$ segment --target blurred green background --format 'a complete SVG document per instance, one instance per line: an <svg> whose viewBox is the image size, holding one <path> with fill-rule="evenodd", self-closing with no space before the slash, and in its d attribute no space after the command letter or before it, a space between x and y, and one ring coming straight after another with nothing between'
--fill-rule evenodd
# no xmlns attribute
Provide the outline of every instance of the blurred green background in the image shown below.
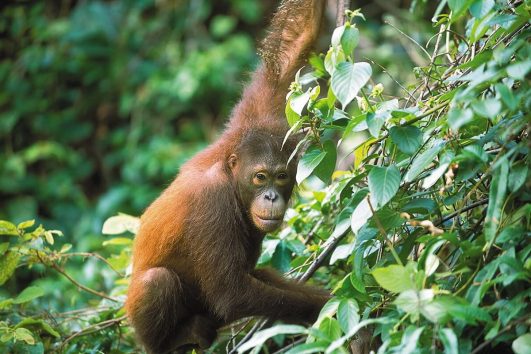
<svg viewBox="0 0 531 354"><path fill-rule="evenodd" d="M60 1L8 1L1 4L0 87L0 218L16 222L35 218L48 228L64 230L67 240L80 250L93 248L101 243L101 226L104 219L120 211L138 216L171 180L183 162L215 138L237 99L250 71L257 65L256 42L264 36L268 20L278 2L253 0L195 0L181 1L147 0L79 1L64 0ZM430 21L418 21L427 12L421 1L411 13L409 1L353 2L352 8L361 7L368 21L361 24L361 53L389 70L399 82L411 82L412 68L424 64L413 42L404 42L402 35L383 21L397 23L413 37L430 34ZM392 79L376 67L375 81L385 83L387 92L397 91ZM332 9L328 15L330 24L322 32L325 47L333 29L335 14Z"/></svg>

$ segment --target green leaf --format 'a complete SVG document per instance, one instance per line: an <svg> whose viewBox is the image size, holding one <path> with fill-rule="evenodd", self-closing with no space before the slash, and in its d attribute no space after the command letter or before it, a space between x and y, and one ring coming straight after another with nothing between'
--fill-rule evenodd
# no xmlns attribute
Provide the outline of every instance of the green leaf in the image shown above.
<svg viewBox="0 0 531 354"><path fill-rule="evenodd" d="M311 89L309 89L305 92L301 93L293 93L290 97L289 101L288 101L290 106L294 112L301 116L303 110L306 106L310 98L311 94Z"/></svg>
<svg viewBox="0 0 531 354"><path fill-rule="evenodd" d="M341 38L345 30L346 26L345 25L335 28L332 34L331 41L331 45L335 47L339 46L341 41Z"/></svg>
<svg viewBox="0 0 531 354"><path fill-rule="evenodd" d="M327 140L323 142L323 147L325 154L325 156L315 169L313 173L323 182L328 183L335 169L337 157L337 153L335 144L332 140Z"/></svg>
<svg viewBox="0 0 531 354"><path fill-rule="evenodd" d="M497 99L493 98L484 99L478 100L472 103L472 107L475 113L483 117L488 118L492 120L498 115L501 110L502 106L501 102Z"/></svg>
<svg viewBox="0 0 531 354"><path fill-rule="evenodd" d="M327 152L321 150L315 146L308 149L300 160L298 164L296 178L297 183L299 184L312 174L313 172L325 157Z"/></svg>
<svg viewBox="0 0 531 354"><path fill-rule="evenodd" d="M474 0L470 7L470 12L475 18L480 19L486 16L494 6L495 3L494 0Z"/></svg>
<svg viewBox="0 0 531 354"><path fill-rule="evenodd" d="M54 239L53 235L50 231L46 231L43 233L46 240L50 245L53 245L54 243Z"/></svg>
<svg viewBox="0 0 531 354"><path fill-rule="evenodd" d="M404 266L398 265L391 265L383 268L378 268L372 271L371 275L372 274L379 285L383 288L391 292L399 293L408 290L415 289L413 278L413 274L410 274L410 270Z"/></svg>
<svg viewBox="0 0 531 354"><path fill-rule="evenodd" d="M347 333L343 336L332 342L328 347L325 352L327 354L337 353L337 349L341 347L345 342L353 337L361 328L374 324L379 323L377 324L389 323L389 320L386 316L381 318L375 318L364 320L360 322L356 325Z"/></svg>
<svg viewBox="0 0 531 354"><path fill-rule="evenodd" d="M317 320L316 323L318 326L322 321L324 319L333 316L337 311L340 301L337 297L334 297L328 301L323 307L320 312Z"/></svg>
<svg viewBox="0 0 531 354"><path fill-rule="evenodd" d="M121 234L127 231L136 234L138 231L140 224L140 220L139 218L124 214L119 214L119 215L111 217L106 220L103 225L102 232L103 234L112 235Z"/></svg>
<svg viewBox="0 0 531 354"><path fill-rule="evenodd" d="M489 202L485 222L484 232L487 243L486 247L490 246L493 242L497 233L498 227L500 225L503 205L505 200L506 191L508 182L508 178L509 164L507 159L506 159L494 170L489 192Z"/></svg>
<svg viewBox="0 0 531 354"><path fill-rule="evenodd" d="M366 119L367 126L370 133L373 137L378 138L380 134L381 129L384 124L391 116L390 112L386 111L382 112L375 112L377 113L370 112L367 114Z"/></svg>
<svg viewBox="0 0 531 354"><path fill-rule="evenodd" d="M290 127L293 127L300 119L301 118L299 114L298 114L292 109L291 104L291 98L290 96L286 105L285 109L285 113L287 121Z"/></svg>
<svg viewBox="0 0 531 354"><path fill-rule="evenodd" d="M329 265L333 265L336 261L345 259L349 257L351 255L354 248L354 243L349 243L351 244L342 245L338 246L331 255ZM345 231L350 225L350 220L346 219L344 223L346 226Z"/></svg>
<svg viewBox="0 0 531 354"><path fill-rule="evenodd" d="M15 270L18 264L20 256L17 252L8 251L4 256L0 258L0 285L2 285L11 277Z"/></svg>
<svg viewBox="0 0 531 354"><path fill-rule="evenodd" d="M433 170L431 174L423 180L422 187L423 189L427 189L433 186L437 181L447 171L450 164L454 157L453 152L448 152L440 159L440 163L437 168Z"/></svg>
<svg viewBox="0 0 531 354"><path fill-rule="evenodd" d="M369 205L367 198L364 198L357 206L354 210L351 217L351 228L355 235L361 227L366 224L367 220L372 216L372 212Z"/></svg>
<svg viewBox="0 0 531 354"><path fill-rule="evenodd" d="M498 83L495 87L503 102L510 110L514 110L517 108L518 104L518 100L509 87L502 83Z"/></svg>
<svg viewBox="0 0 531 354"><path fill-rule="evenodd" d="M288 272L290 270L291 254L291 250L287 246L285 241L281 240L277 245L272 257L271 262L272 265L281 272L284 273Z"/></svg>
<svg viewBox="0 0 531 354"><path fill-rule="evenodd" d="M442 328L439 333L439 337L444 347L444 354L459 354L459 350L458 341L457 337L452 329L448 328Z"/></svg>
<svg viewBox="0 0 531 354"><path fill-rule="evenodd" d="M8 242L2 242L4 243L0 243L0 256L3 256L6 252L8 250L10 243Z"/></svg>
<svg viewBox="0 0 531 354"><path fill-rule="evenodd" d="M397 298L393 302L399 309L411 315L411 321L417 321L422 309L434 299L434 293L432 289L424 289L419 291L411 289L401 292Z"/></svg>
<svg viewBox="0 0 531 354"><path fill-rule="evenodd" d="M531 69L531 60L527 60L525 61L524 61L509 65L506 70L507 70L507 74L512 78L516 80L524 80L526 76L529 72Z"/></svg>
<svg viewBox="0 0 531 354"><path fill-rule="evenodd" d="M113 238L109 240L104 241L102 244L103 246L114 245L131 245L133 244L133 240L128 238L123 237L119 237L117 238Z"/></svg>
<svg viewBox="0 0 531 354"><path fill-rule="evenodd" d="M424 268L426 276L427 277L433 274L437 269L440 263L439 257L432 253L430 253L426 258L425 266Z"/></svg>
<svg viewBox="0 0 531 354"><path fill-rule="evenodd" d="M410 182L414 180L425 168L433 163L433 161L437 155L445 145L445 141L439 140L434 142L433 146L429 149L425 151L415 158L409 170L406 174L404 178L405 182Z"/></svg>
<svg viewBox="0 0 531 354"><path fill-rule="evenodd" d="M252 349L259 348L270 338L277 335L282 334L298 334L307 332L306 328L298 325L276 325L276 326L263 330L257 332L246 342L238 349L238 353L243 353L248 350Z"/></svg>
<svg viewBox="0 0 531 354"><path fill-rule="evenodd" d="M393 348L393 353L410 354L417 353L417 347L420 336L423 331L424 327L408 326L402 337L401 342L398 346Z"/></svg>
<svg viewBox="0 0 531 354"><path fill-rule="evenodd" d="M393 126L389 131L391 139L397 146L398 149L404 153L411 155L415 153L420 147L422 143L422 133L420 129L416 127L412 126Z"/></svg>
<svg viewBox="0 0 531 354"><path fill-rule="evenodd" d="M338 321L341 328L344 333L348 333L353 327L359 323L360 318L359 311L359 307L357 303L354 299L344 299L339 303L337 315Z"/></svg>
<svg viewBox="0 0 531 354"><path fill-rule="evenodd" d="M438 303L445 308L449 315L452 316L454 321L462 321L468 324L476 325L478 320L484 322L488 322L492 321L492 320L487 310L473 305L469 303L465 300L456 296L441 296L433 301Z"/></svg>
<svg viewBox="0 0 531 354"><path fill-rule="evenodd" d="M33 219L34 220L29 220L19 223L17 226L18 229L25 229L31 227L35 224L35 220Z"/></svg>
<svg viewBox="0 0 531 354"><path fill-rule="evenodd" d="M448 124L452 130L457 131L464 125L472 121L474 117L472 110L468 109L468 108L463 110L456 108L452 108L449 112L447 116L447 120Z"/></svg>
<svg viewBox="0 0 531 354"><path fill-rule="evenodd" d="M410 200L407 204L402 207L402 211L410 213L428 214L432 213L436 211L438 207L437 203L433 199L421 198L417 198Z"/></svg>
<svg viewBox="0 0 531 354"><path fill-rule="evenodd" d="M508 182L508 186L511 192L515 192L519 190L524 184L527 178L529 168L525 164L524 162L520 162L511 167L510 174Z"/></svg>
<svg viewBox="0 0 531 354"><path fill-rule="evenodd" d="M319 331L323 333L326 337L332 340L334 340L340 338L342 333L340 327L338 323L334 318L328 318L330 317L323 319L319 326Z"/></svg>
<svg viewBox="0 0 531 354"><path fill-rule="evenodd" d="M332 76L331 85L333 91L338 100L341 102L343 110L358 94L360 90L368 81L372 73L371 67L367 62L362 62L353 64L349 62L341 62L337 67Z"/></svg>
<svg viewBox="0 0 531 354"><path fill-rule="evenodd" d="M39 327L51 335L57 338L61 337L59 332L58 332L42 319L28 318L24 318L23 320L18 323L17 324L14 328L26 327L31 326L35 326Z"/></svg>
<svg viewBox="0 0 531 354"><path fill-rule="evenodd" d="M339 46L332 46L327 53L325 57L324 64L327 71L330 75L334 74L338 65L346 60L345 55L341 47Z"/></svg>
<svg viewBox="0 0 531 354"><path fill-rule="evenodd" d="M358 29L354 27L347 23L341 37L341 45L345 54L348 56L352 55L353 50L356 48L359 42L359 33Z"/></svg>
<svg viewBox="0 0 531 354"><path fill-rule="evenodd" d="M531 353L531 333L525 333L517 338L517 339L513 341L512 346L513 351L517 354L527 354Z"/></svg>
<svg viewBox="0 0 531 354"><path fill-rule="evenodd" d="M376 166L372 168L368 176L368 181L372 205L375 210L379 209L389 202L394 197L398 190L400 183L401 177L399 169L394 165L386 167L378 167Z"/></svg>
<svg viewBox="0 0 531 354"><path fill-rule="evenodd" d="M13 303L18 304L25 303L42 296L45 294L43 289L41 287L35 286L30 286L26 288L13 300Z"/></svg>
<svg viewBox="0 0 531 354"><path fill-rule="evenodd" d="M455 21L461 17L469 7L473 0L448 0L448 4L449 6L452 11L452 22Z"/></svg>
<svg viewBox="0 0 531 354"><path fill-rule="evenodd" d="M0 220L0 235L18 236L19 234L16 226L8 221Z"/></svg>
<svg viewBox="0 0 531 354"><path fill-rule="evenodd" d="M322 341L318 341L295 346L295 347L287 351L285 354L304 354L321 353L325 351L329 343L330 342L326 341L320 340Z"/></svg>
<svg viewBox="0 0 531 354"><path fill-rule="evenodd" d="M25 328L17 328L14 333L15 340L22 341L23 341L30 345L34 345L35 344L35 340L32 334L32 332Z"/></svg>

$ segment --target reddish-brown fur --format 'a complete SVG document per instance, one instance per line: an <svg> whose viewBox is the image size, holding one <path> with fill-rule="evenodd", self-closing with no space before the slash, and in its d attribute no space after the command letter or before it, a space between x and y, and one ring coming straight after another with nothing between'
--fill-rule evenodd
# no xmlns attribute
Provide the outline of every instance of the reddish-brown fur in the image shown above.
<svg viewBox="0 0 531 354"><path fill-rule="evenodd" d="M127 312L139 339L150 353L164 353L184 345L208 347L215 338L217 329L224 324L239 318L250 316L261 316L295 322L312 322L329 296L320 291L283 278L272 270L254 268L259 255L264 233L258 230L250 220L246 202L241 200L234 180L239 172L229 164L230 155L238 156L239 164L251 149L249 144L260 144L269 154L267 158L286 162L291 152L285 148L281 152L281 142L288 129L283 113L286 93L296 71L303 64L307 52L316 38L320 24L325 0L285 0L273 18L271 31L263 43L261 53L264 63L255 73L240 102L234 110L227 128L219 139L184 165L176 179L146 211L141 218L141 226L135 242L133 258L133 273L126 303ZM291 182L283 189L288 199L293 186Z"/></svg>

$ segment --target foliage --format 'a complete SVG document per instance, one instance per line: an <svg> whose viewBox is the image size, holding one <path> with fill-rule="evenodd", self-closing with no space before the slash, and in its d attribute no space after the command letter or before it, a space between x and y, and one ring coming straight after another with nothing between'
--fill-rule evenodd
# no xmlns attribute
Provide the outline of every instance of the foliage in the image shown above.
<svg viewBox="0 0 531 354"><path fill-rule="evenodd" d="M362 329L371 329L378 353L475 353L506 345L518 353L529 353L531 338L529 330L530 224L528 139L530 102L529 4L523 1L442 1L435 10L433 36L423 47L415 38L399 33L414 52L412 60L427 63L414 69L415 79L404 83L398 79L407 77L388 69L400 91L391 97L382 68L370 59L359 60L364 37L362 14L349 11L346 24L334 31L328 53L311 58L311 69L299 72L287 99L286 116L292 129L289 134L304 131L306 150L296 171L300 194L287 214L285 229L266 238L258 266L270 265L294 277L323 284L335 294L312 327L278 324L266 329L263 322L242 321L224 329L211 352L281 351L289 353L345 353ZM102 231L112 237L92 242L91 252L79 252L79 245L61 242L60 232L35 225L32 220L17 224L0 221L0 282L4 287L0 301L0 352L133 352L135 343L122 311L132 239L139 223L137 218L123 214L107 219ZM55 48L80 53L77 73L93 84L108 76L127 87L123 90L93 91L102 97L120 92L119 106L130 104L123 115L140 124L149 115L179 109L196 110L198 101L184 99L178 107L153 101L177 94L168 88L181 65L165 69L162 49L149 54L155 70L115 80L109 70L95 64L102 32L94 37L76 37ZM20 103L27 90L4 99L0 104L12 105L5 111L14 114L17 130L5 129L13 137L36 131L49 139L46 129L62 129L81 122L94 109L87 100L66 115L61 100L44 99L46 91L37 91L26 104ZM66 177L39 180L35 175L9 175L28 162L27 157L46 152L58 162L58 172L76 170L88 162L82 157L60 159L59 146L77 154L65 135L55 143L40 144L41 136L32 141L16 138L17 147L2 162L2 192L11 196L48 190L41 183L56 183ZM161 155L150 164L127 161L136 148L108 158L108 163L124 164L122 177L158 185L144 173L146 169L155 175L172 170L156 164L176 158L163 142L164 151L142 150L143 156ZM135 43L133 27L155 35L161 27L140 15L145 9L138 4L128 21L149 21L143 27L133 22L117 38ZM122 201L136 198L143 206L153 194L128 185L101 198ZM31 119L37 114L65 114L65 126L48 127ZM152 133L167 139L164 133L139 127L132 144L145 147ZM108 128L116 144L121 147L129 126L118 121ZM45 80L40 69L10 84L37 86L31 80ZM68 74L69 66L57 60L48 76ZM211 21L216 34L231 26L227 18ZM49 27L52 34L74 21L74 14ZM28 53L51 50L45 41L27 46ZM26 274L43 274L42 278L20 287ZM86 57L77 46L78 40L97 54ZM57 87L57 95L67 95L72 86ZM86 3L82 6L119 6L114 3ZM199 51L189 57L190 65L205 53ZM427 8L425 2L417 2L412 12ZM86 194L65 190L69 198ZM63 295L80 290L73 301ZM136 104L142 105L136 119L132 113ZM120 15L120 11L108 9L100 13ZM205 77L210 78L211 67L205 66ZM227 61L220 62L220 71L226 70ZM154 126L167 127L165 118ZM221 53L214 53L212 59L216 64ZM29 113L16 113L27 105ZM162 10L156 16L173 16ZM17 182L30 189L16 189ZM246 55L245 49L232 55ZM107 204L104 215L113 208Z"/></svg>
<svg viewBox="0 0 531 354"><path fill-rule="evenodd" d="M79 290L102 299L96 302L88 300L83 301L86 307L64 312L57 311L59 306L43 312L42 307L49 303L44 298L64 293L68 288L56 289L38 281L22 290L18 295L0 300L0 351L5 352L22 352L27 353L60 352L75 353L91 350L98 350L104 352L118 352L129 351L134 348L134 341L126 324L123 307L128 281L125 277L130 261L132 239L128 237L115 237L105 241L103 245L114 250L107 259L97 253L72 251L72 245L68 243L59 248L56 242L57 236L64 236L60 231L44 229L42 225L35 227L35 220L29 220L16 225L6 221L0 221L0 234L8 241L0 243L0 285L15 275L16 267L23 267L31 269L47 268L60 274ZM97 260L105 265L110 271L105 273L107 286L104 292L93 289L84 284L85 280L76 280L66 268L75 258ZM120 215L107 220L104 231L109 234L121 234L127 231L137 231L138 219L125 215ZM84 336L97 332L98 340L94 343L86 340Z"/></svg>
<svg viewBox="0 0 531 354"><path fill-rule="evenodd" d="M213 135L211 124L226 117L239 93L243 73L251 68L256 59L254 52L255 32L261 29L266 19L261 15L263 7L256 1L228 0L224 2L189 1L88 1L74 2L66 1L13 2L3 5L0 26L4 35L0 45L0 139L2 147L0 154L0 217L18 222L34 218L80 239L86 239L87 234L98 234L102 221L117 209L138 215L157 194L161 186L171 180L180 165L194 153Z"/></svg>
<svg viewBox="0 0 531 354"><path fill-rule="evenodd" d="M290 93L286 110L292 133L306 131L305 143L310 146L300 161L296 177L307 197L295 205L288 218L288 227L275 238L268 239L261 262L297 275L325 259L330 259L315 277L333 288L334 298L327 304L311 329L299 329L299 339L285 347L286 353L348 353L348 344L364 326L372 329L377 353L474 353L503 344L512 345L514 352L529 352L529 302L530 258L529 229L531 214L528 172L528 140L530 97L528 75L531 70L529 47L529 7L526 3L506 4L492 1L448 2L448 15L440 6L433 22L437 32L429 47L416 44L429 61L429 65L417 68L416 88L398 97L385 96L383 85L370 82L371 64L356 61L358 30L354 20L362 14L349 11L347 23L334 30L328 54L311 59L312 71L298 75ZM236 349L257 352L270 336L282 343L281 334L292 334L297 330L280 325L256 333ZM337 171L336 157L345 145L355 169ZM291 261L281 257L281 253L292 255ZM465 30L463 34L455 32L462 24Z"/></svg>

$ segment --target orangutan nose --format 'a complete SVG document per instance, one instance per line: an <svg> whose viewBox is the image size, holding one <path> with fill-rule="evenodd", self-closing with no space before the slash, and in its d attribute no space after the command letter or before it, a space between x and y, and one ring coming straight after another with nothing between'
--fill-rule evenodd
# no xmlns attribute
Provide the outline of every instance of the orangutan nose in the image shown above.
<svg viewBox="0 0 531 354"><path fill-rule="evenodd" d="M277 193L273 191L267 191L265 194L265 199L269 201L274 202L278 197Z"/></svg>

